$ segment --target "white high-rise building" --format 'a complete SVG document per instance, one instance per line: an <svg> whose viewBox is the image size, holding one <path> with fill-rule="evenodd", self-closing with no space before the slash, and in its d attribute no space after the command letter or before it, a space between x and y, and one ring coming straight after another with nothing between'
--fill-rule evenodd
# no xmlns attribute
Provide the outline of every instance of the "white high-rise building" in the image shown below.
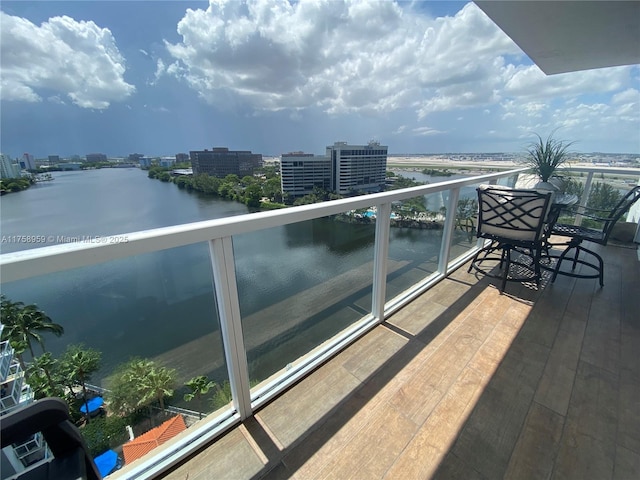
<svg viewBox="0 0 640 480"><path fill-rule="evenodd" d="M24 153L22 159L20 163L22 168L26 170L35 170L36 168L35 160L34 156L28 153Z"/></svg>
<svg viewBox="0 0 640 480"><path fill-rule="evenodd" d="M318 156L297 152L283 154L281 160L281 176L282 192L295 196L302 196L312 193L314 187L319 187L327 191L332 191L342 195L347 195L364 192L368 193L382 191L385 185L387 155L388 147L372 141L366 145L350 145L345 142L336 142L331 146L326 147L326 156Z"/></svg>
<svg viewBox="0 0 640 480"><path fill-rule="evenodd" d="M20 177L20 167L16 164L14 164L9 156L0 153L0 178L16 178Z"/></svg>
<svg viewBox="0 0 640 480"><path fill-rule="evenodd" d="M387 155L388 146L381 146L378 142L372 141L365 145L350 145L345 142L335 142L333 146L328 146L326 152L332 163L334 191L342 195L346 195L359 192L365 192L369 193L383 191L385 183Z"/></svg>

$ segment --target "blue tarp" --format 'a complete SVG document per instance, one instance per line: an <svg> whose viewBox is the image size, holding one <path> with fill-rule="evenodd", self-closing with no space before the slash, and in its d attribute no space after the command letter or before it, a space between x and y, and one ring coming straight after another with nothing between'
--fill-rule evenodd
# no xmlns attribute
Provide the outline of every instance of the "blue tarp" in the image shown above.
<svg viewBox="0 0 640 480"><path fill-rule="evenodd" d="M93 459L100 473L103 477L108 475L114 471L118 463L118 456L116 452L112 450L109 450Z"/></svg>
<svg viewBox="0 0 640 480"><path fill-rule="evenodd" d="M104 403L103 397L95 397L91 399L85 404L84 402L80 408L80 412L85 413L91 413L99 409Z"/></svg>

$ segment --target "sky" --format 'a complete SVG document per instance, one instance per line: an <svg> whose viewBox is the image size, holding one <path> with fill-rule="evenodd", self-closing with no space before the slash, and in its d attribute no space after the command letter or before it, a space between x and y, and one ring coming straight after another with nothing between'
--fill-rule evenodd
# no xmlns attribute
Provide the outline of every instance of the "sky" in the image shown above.
<svg viewBox="0 0 640 480"><path fill-rule="evenodd" d="M134 152L156 157L220 146L270 155L294 151L321 154L337 140L362 145L374 140L388 146L390 154L414 153L521 152L536 134L574 141L574 150L584 152L640 153L640 66L634 65L547 76L473 3L449 1L325 0L97 1L36 2L3 0L0 6L0 152L15 157L27 152L39 159L53 154L63 157L97 152L120 158Z"/></svg>

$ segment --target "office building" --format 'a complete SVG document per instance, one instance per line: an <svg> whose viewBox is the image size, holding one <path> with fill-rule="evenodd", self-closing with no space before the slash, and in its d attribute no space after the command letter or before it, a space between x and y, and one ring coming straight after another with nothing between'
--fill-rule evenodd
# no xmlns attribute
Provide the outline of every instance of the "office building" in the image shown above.
<svg viewBox="0 0 640 480"><path fill-rule="evenodd" d="M385 184L387 153L388 147L382 146L377 142L371 142L366 145L350 145L345 142L336 142L331 146L326 147L326 156L316 156L299 152L295 152L282 155L281 166L281 178L282 192L294 196L302 196L312 193L314 186L343 195L366 192L378 192L384 189Z"/></svg>
<svg viewBox="0 0 640 480"><path fill-rule="evenodd" d="M159 165L162 167L168 168L173 167L176 162L176 159L172 157L162 157L159 161Z"/></svg>
<svg viewBox="0 0 640 480"><path fill-rule="evenodd" d="M175 159L177 163L189 162L190 160L189 154L185 153L178 153L175 155Z"/></svg>
<svg viewBox="0 0 640 480"><path fill-rule="evenodd" d="M190 157L194 175L205 173L211 176L222 178L233 173L241 177L248 175L253 175L254 170L262 165L262 154L255 154L250 151L231 151L227 148L223 147L216 147L211 150L197 151L190 151Z"/></svg>
<svg viewBox="0 0 640 480"><path fill-rule="evenodd" d="M35 170L36 168L35 160L34 156L28 153L24 153L21 161L20 162L20 166L22 169L29 170Z"/></svg>
<svg viewBox="0 0 640 480"><path fill-rule="evenodd" d="M350 145L345 142L335 142L333 146L328 146L326 150L327 157L331 160L332 168L332 182L334 191L339 194L346 195L361 192L378 192L384 190L388 146L382 146L377 142L372 141L365 145Z"/></svg>
<svg viewBox="0 0 640 480"><path fill-rule="evenodd" d="M332 190L331 179L331 163L328 157L324 156L318 156L301 152L292 152L281 155L281 184L282 192L294 196L304 196L312 193L315 187L328 191Z"/></svg>
<svg viewBox="0 0 640 480"><path fill-rule="evenodd" d="M91 153L86 155L86 161L90 163L108 162L107 161L107 157L105 154L99 153Z"/></svg>
<svg viewBox="0 0 640 480"><path fill-rule="evenodd" d="M60 162L60 158L59 155L48 155L48 163L52 165Z"/></svg>

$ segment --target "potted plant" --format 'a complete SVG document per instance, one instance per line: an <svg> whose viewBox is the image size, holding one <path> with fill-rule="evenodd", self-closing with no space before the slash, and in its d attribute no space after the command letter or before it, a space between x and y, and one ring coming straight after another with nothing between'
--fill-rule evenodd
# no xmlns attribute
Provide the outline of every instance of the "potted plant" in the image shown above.
<svg viewBox="0 0 640 480"><path fill-rule="evenodd" d="M527 147L527 154L523 163L531 168L532 173L538 176L540 181L535 187L539 189L557 190L556 186L548 181L552 178L556 176L557 171L568 161L571 154L569 147L575 142L568 142L563 140L559 140L553 137L554 130L545 141L537 134L535 134L538 140L530 143Z"/></svg>

